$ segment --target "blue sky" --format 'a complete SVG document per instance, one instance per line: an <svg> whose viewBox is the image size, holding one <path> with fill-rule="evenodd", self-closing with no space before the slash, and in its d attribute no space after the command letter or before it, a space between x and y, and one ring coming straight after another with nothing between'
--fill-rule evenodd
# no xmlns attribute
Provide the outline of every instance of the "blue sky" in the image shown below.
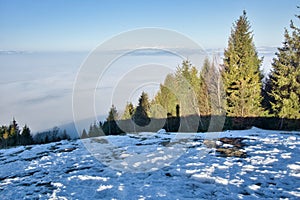
<svg viewBox="0 0 300 200"><path fill-rule="evenodd" d="M63 0L0 0L0 49L5 50L54 51L66 50L67 51L88 51L93 49L99 44L109 38L122 32L133 29L145 27L157 27L171 29L185 34L205 48L226 48L228 38L233 23L242 13L245 8L254 32L254 38L256 46L280 46L283 39L283 35L284 27L289 27L289 21L294 18L295 14L299 13L296 7L300 2L296 0L197 0L192 1L176 0L137 0L133 1L101 0L97 1Z"/></svg>

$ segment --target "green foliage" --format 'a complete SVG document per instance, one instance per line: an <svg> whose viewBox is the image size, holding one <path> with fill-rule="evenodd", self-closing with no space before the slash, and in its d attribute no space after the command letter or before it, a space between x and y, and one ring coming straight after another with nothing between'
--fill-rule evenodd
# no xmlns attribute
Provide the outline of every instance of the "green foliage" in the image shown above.
<svg viewBox="0 0 300 200"><path fill-rule="evenodd" d="M177 98L175 94L176 82L175 78L173 74L168 74L165 79L164 84L160 84L160 88L158 92L154 98L154 100L152 103L151 109L153 110L153 107L156 106L157 108L162 107L162 109L157 109L156 112L154 112L152 113L153 117L159 118L163 118L166 117L167 113L174 113L175 115L175 107L178 102ZM162 114L162 110L164 110L167 112L163 113Z"/></svg>
<svg viewBox="0 0 300 200"><path fill-rule="evenodd" d="M33 143L33 139L31 135L31 132L28 126L26 124L23 128L21 136L21 144L26 145L34 144Z"/></svg>
<svg viewBox="0 0 300 200"><path fill-rule="evenodd" d="M149 124L150 122L149 114L150 110L150 104L148 94L144 92L142 92L141 97L140 95L138 106L137 106L135 111L132 117L135 123L140 126L145 126Z"/></svg>
<svg viewBox="0 0 300 200"><path fill-rule="evenodd" d="M100 126L95 122L94 123L90 125L88 135L88 137L97 137L103 135L104 135Z"/></svg>
<svg viewBox="0 0 300 200"><path fill-rule="evenodd" d="M192 66L191 61L185 60L177 69L175 73L167 75L165 80L163 85L162 83L158 92L154 99L154 103L153 104L161 106L165 111L162 116L161 112L159 117L166 117L168 112L172 115L176 115L176 105L180 104L182 111L182 115L189 115L199 113L198 102L198 94L200 90L200 83L199 72L195 66Z"/></svg>
<svg viewBox="0 0 300 200"><path fill-rule="evenodd" d="M181 67L178 67L176 72L175 75L176 82L174 91L179 102L172 106L174 106L175 109L177 104L179 104L181 108L181 115L184 116L199 114L199 108L198 103L197 94L199 90L199 72L195 66L192 66L192 63L188 60L184 60L182 63Z"/></svg>
<svg viewBox="0 0 300 200"><path fill-rule="evenodd" d="M69 135L68 135L66 130L63 130L63 131L61 139L64 140L70 140L71 139Z"/></svg>
<svg viewBox="0 0 300 200"><path fill-rule="evenodd" d="M95 123L94 126L90 125L92 126L92 130L95 130L96 134L88 135L91 137L93 137L103 135L117 135L123 133L123 132L119 127L116 122L118 119L118 113L116 108L113 104L112 107L110 109L108 116L106 120L103 124L104 125L100 124L99 128ZM91 127L90 128L91 130Z"/></svg>
<svg viewBox="0 0 300 200"><path fill-rule="evenodd" d="M124 120L131 119L135 111L135 109L132 103L130 102L131 103L127 103L125 109L124 114L123 112L122 119Z"/></svg>
<svg viewBox="0 0 300 200"><path fill-rule="evenodd" d="M0 141L1 139L0 146L1 148L5 148L11 146L24 145L28 145L33 144L33 140L32 137L31 132L28 126L26 125L23 127L22 132L21 132L17 123L15 119L13 119L12 123L8 126L4 126L4 125L0 127Z"/></svg>
<svg viewBox="0 0 300 200"><path fill-rule="evenodd" d="M62 140L68 139L69 140L70 138L67 133L66 130L61 131L60 128L56 127L52 127L54 128L51 130L40 132L36 133L33 138L33 143L37 144L41 144L55 142Z"/></svg>
<svg viewBox="0 0 300 200"><path fill-rule="evenodd" d="M253 40L253 33L245 11L234 24L224 53L223 66L218 65L215 60L205 59L201 72L188 60L184 60L174 73L167 75L151 103L147 94L143 92L140 97L136 109L131 102L127 104L121 119L130 123L131 118L138 126L145 126L149 124L152 118L164 118L168 115L167 122L164 127L169 131L178 130L180 123L180 116L176 112L176 107L180 105L180 114L184 120L191 119L193 115L198 114L203 116L200 129L206 131L212 115L227 115L225 128L249 128L254 124L258 126L272 128L274 123L282 122L280 128L299 128L300 109L300 29L291 21L290 25L291 33L285 28L283 45L277 52L272 64L273 68L263 88L262 79L263 78L260 68L262 61L258 56ZM4 125L0 127L0 148L19 145L26 145L36 143L46 143L69 138L65 130L62 132L56 127L51 130L38 133L32 138L31 131L26 124L21 131L15 119L12 122L9 126ZM119 118L117 108L112 104L105 122L91 124L88 132L84 129L80 138L94 137L105 135L115 135L123 133L117 123ZM264 108L270 112L268 116ZM300 16L296 15L299 21Z"/></svg>
<svg viewBox="0 0 300 200"><path fill-rule="evenodd" d="M139 106L149 117L150 113L150 103L148 94L146 92L142 92L141 97L140 95L139 102L137 108L138 110Z"/></svg>
<svg viewBox="0 0 300 200"><path fill-rule="evenodd" d="M83 129L83 131L81 135L81 139L89 138L88 137L88 135L85 129Z"/></svg>
<svg viewBox="0 0 300 200"><path fill-rule="evenodd" d="M252 33L250 30L250 24L246 16L245 10L243 14L235 23L230 36L227 49L225 50L224 57L225 55L224 61L223 78L226 94L226 111L228 116L251 117L261 116L264 112L261 104L262 102L262 74L259 68L261 64L262 60L258 58L258 56L253 41Z"/></svg>
<svg viewBox="0 0 300 200"><path fill-rule="evenodd" d="M110 109L109 114L106 120L109 121L113 121L117 120L118 116L118 113L116 108L113 104L112 107Z"/></svg>
<svg viewBox="0 0 300 200"><path fill-rule="evenodd" d="M187 60L183 61L181 65L177 69L175 73L167 75L163 85L162 83L158 92L154 99L154 105L161 105L166 111L162 117L166 117L167 113L174 115L175 113L176 105L181 104L182 112L182 116L195 115L195 114L206 115L210 115L212 114L217 115L223 113L223 104L224 94L223 89L222 80L220 76L220 72L213 63L210 62L208 58L206 58L203 65L201 72Z"/></svg>
<svg viewBox="0 0 300 200"><path fill-rule="evenodd" d="M200 75L198 86L198 91L196 90L198 95L198 99L199 109L201 115L210 115L211 113L211 108L208 88L210 87L209 81L210 81L209 73L211 72L211 65L208 59L209 58L206 58L203 65Z"/></svg>
<svg viewBox="0 0 300 200"><path fill-rule="evenodd" d="M275 58L272 63L273 69L271 72L269 81L267 86L270 88L269 93L272 109L271 107L271 112L276 116L281 118L296 119L300 119L300 29L294 25L292 20L290 24L291 32L290 34L287 29L285 29L283 46L279 48ZM297 17L299 20L300 18L298 15Z"/></svg>

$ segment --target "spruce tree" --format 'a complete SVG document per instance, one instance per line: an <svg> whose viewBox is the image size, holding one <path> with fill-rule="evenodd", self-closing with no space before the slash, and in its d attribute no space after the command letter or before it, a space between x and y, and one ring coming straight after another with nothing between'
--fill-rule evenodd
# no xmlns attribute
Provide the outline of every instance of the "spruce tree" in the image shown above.
<svg viewBox="0 0 300 200"><path fill-rule="evenodd" d="M122 117L123 120L131 119L133 114L134 114L134 109L135 111L133 104L130 102L126 104L125 110Z"/></svg>
<svg viewBox="0 0 300 200"><path fill-rule="evenodd" d="M140 97L138 106L141 106L145 112L146 112L149 117L150 117L150 103L148 94L146 92L142 92L141 97Z"/></svg>
<svg viewBox="0 0 300 200"><path fill-rule="evenodd" d="M300 28L296 27L292 20L290 23L291 33L289 33L287 29L285 29L283 46L279 48L275 58L273 60L272 66L273 68L270 74L270 78L268 82L270 89L269 93L270 97L271 105L272 106L271 111L275 116L282 118L282 123L284 118L295 119L300 119ZM299 21L300 17L298 14L297 18ZM281 127L283 125L281 122Z"/></svg>
<svg viewBox="0 0 300 200"><path fill-rule="evenodd" d="M3 144L3 146L6 147L8 146L8 142L9 134L8 127L6 126L2 126L3 136L3 141L4 139Z"/></svg>
<svg viewBox="0 0 300 200"><path fill-rule="evenodd" d="M66 130L64 129L62 134L62 138L60 139L65 140L70 140L70 136L68 135Z"/></svg>
<svg viewBox="0 0 300 200"><path fill-rule="evenodd" d="M261 105L262 101L262 74L259 68L263 59L259 59L253 41L253 36L250 30L250 24L244 11L242 16L238 19L234 25L230 35L227 48L224 54L224 63L223 78L226 94L226 110L228 116L251 117L259 116L263 114L263 110Z"/></svg>
<svg viewBox="0 0 300 200"><path fill-rule="evenodd" d="M106 122L104 122L103 127L102 126L103 132L107 135L117 135L123 132L124 131L120 130L119 126L118 126L116 121L118 120L118 112L115 106L113 104L112 107L110 109L109 114L106 120ZM102 134L102 130L101 133L99 130L99 134L100 133Z"/></svg>
<svg viewBox="0 0 300 200"><path fill-rule="evenodd" d="M13 120L11 124L9 125L8 130L9 134L8 141L8 146L12 146L19 145L20 143L20 132L19 127L14 117Z"/></svg>
<svg viewBox="0 0 300 200"><path fill-rule="evenodd" d="M206 116L211 114L211 113L210 106L211 108L209 95L208 88L210 87L209 83L210 79L210 75L211 65L207 57L204 61L204 63L200 74L199 87L200 89L197 94L198 94L198 97L200 114Z"/></svg>
<svg viewBox="0 0 300 200"><path fill-rule="evenodd" d="M118 113L116 108L113 104L112 107L110 109L108 116L106 120L109 121L113 121L117 120L118 116Z"/></svg>
<svg viewBox="0 0 300 200"><path fill-rule="evenodd" d="M103 132L100 127L95 121L94 123L90 125L88 135L88 137L96 137L104 135Z"/></svg>
<svg viewBox="0 0 300 200"><path fill-rule="evenodd" d="M165 79L163 84L160 85L160 88L158 92L154 98L152 105L152 110L154 106L153 105L157 105L155 106L158 107L160 106L165 109L166 113L162 113L158 111L153 117L161 118L162 117L166 117L167 115L167 113L175 114L175 108L178 103L178 101L176 95L176 83L175 78L173 74L168 74Z"/></svg>
<svg viewBox="0 0 300 200"><path fill-rule="evenodd" d="M33 144L33 139L31 135L31 132L28 126L26 124L23 128L21 136L21 144L24 145L28 145Z"/></svg>
<svg viewBox="0 0 300 200"><path fill-rule="evenodd" d="M199 103L198 105L199 100L197 96L200 90L199 81L200 81L199 76L199 72L196 67L192 65L192 63L188 60L184 60L181 65L177 69L176 74L175 72L176 86L175 84L176 89L175 92L180 104L182 116L188 116L192 115L199 114ZM177 102L174 106L174 108L175 108L178 103Z"/></svg>
<svg viewBox="0 0 300 200"><path fill-rule="evenodd" d="M145 126L149 124L150 123L150 119L148 114L150 110L150 104L148 96L148 94L144 92L142 92L141 97L140 95L138 106L136 108L135 112L133 116L133 119L136 124L140 126Z"/></svg>
<svg viewBox="0 0 300 200"><path fill-rule="evenodd" d="M85 129L83 129L83 131L81 135L81 139L89 138L88 137L88 135Z"/></svg>

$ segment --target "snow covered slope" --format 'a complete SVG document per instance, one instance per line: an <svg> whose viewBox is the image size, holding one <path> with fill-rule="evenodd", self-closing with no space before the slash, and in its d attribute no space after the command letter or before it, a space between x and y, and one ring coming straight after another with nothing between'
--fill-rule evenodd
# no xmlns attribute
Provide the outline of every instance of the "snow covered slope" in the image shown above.
<svg viewBox="0 0 300 200"><path fill-rule="evenodd" d="M75 141L64 141L43 145L23 146L4 150L0 150L0 193L1 199L134 199L244 199L279 198L300 199L300 132L292 132L268 131L254 128L246 131L229 131L220 133L174 134L161 133L156 134L152 133L129 134L125 136L114 136L94 138ZM218 148L229 149L235 146L215 139L219 137L235 137L242 138L242 145L239 150L245 153L245 157L228 157L220 154ZM211 146L207 144L216 144Z"/></svg>

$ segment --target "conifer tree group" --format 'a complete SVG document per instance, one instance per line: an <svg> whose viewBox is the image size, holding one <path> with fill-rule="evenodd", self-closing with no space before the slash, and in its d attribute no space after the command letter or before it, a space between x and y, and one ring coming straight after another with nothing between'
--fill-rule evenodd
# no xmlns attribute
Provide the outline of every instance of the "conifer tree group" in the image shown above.
<svg viewBox="0 0 300 200"><path fill-rule="evenodd" d="M121 116L114 105L110 108L108 116L104 122L94 122L87 131L83 130L80 138L97 137L95 136L123 134L123 132L118 125L118 120L132 121L137 125L142 127L148 125L152 119L162 119L167 117L169 119L168 128L172 130L178 129L179 118L194 115L209 117L215 115L224 115L228 118L273 118L281 120L278 128L285 128L285 121L293 120L299 130L300 110L300 28L291 20L289 29L285 29L283 43L276 53L272 63L272 69L268 76L264 78L260 68L263 60L259 57L254 43L252 30L245 11L233 25L228 41L228 45L224 52L223 64L221 65L214 60L205 59L200 71L190 60L184 60L174 73L168 74L151 101L146 91L142 93L136 106L128 102ZM26 145L36 143L45 143L69 138L65 130L61 132L56 126L52 131L37 133L33 138L29 128L26 124L21 130L14 118L9 126L0 126L0 148L19 145ZM299 23L300 15L295 15ZM181 110L179 117L179 106ZM169 127L171 123L173 127Z"/></svg>
<svg viewBox="0 0 300 200"><path fill-rule="evenodd" d="M230 36L228 40L228 45L224 52L223 63L221 66L216 60L205 59L200 71L190 60L184 60L174 73L167 75L164 81L160 86L158 91L152 100L149 99L147 93L143 92L136 107L130 102L127 103L124 113L121 117L122 120L133 120L136 125L143 126L147 125L151 120L151 118L162 118L171 117L175 114L176 106L180 105L181 109L181 116L197 115L202 116L224 115L228 118L270 118L281 119L280 128L283 128L283 123L284 119L291 119L300 120L300 28L296 27L292 20L290 25L291 33L286 29L284 35L284 39L283 46L279 48L272 63L272 69L268 77L264 77L261 68L263 58L259 58L254 42L251 26L245 11L243 13L233 25ZM105 133L112 134L105 126L113 121L115 125L117 109L113 106L104 125ZM300 16L296 16L299 21ZM273 128L278 128L274 124Z"/></svg>
<svg viewBox="0 0 300 200"><path fill-rule="evenodd" d="M285 28L283 46L279 48L273 61L272 65L272 69L266 88L268 89L268 93L271 107L270 108L270 113L282 119L286 118L291 119L300 119L300 28L296 27L293 21L291 21L290 26L292 32L290 34ZM299 20L300 16L296 15L297 19Z"/></svg>
<svg viewBox="0 0 300 200"><path fill-rule="evenodd" d="M26 124L21 131L18 125L18 124L14 118L12 122L9 126L6 126L4 125L0 127L0 148L5 148L11 146L24 145L28 145L33 144L33 140L30 129L29 128Z"/></svg>

